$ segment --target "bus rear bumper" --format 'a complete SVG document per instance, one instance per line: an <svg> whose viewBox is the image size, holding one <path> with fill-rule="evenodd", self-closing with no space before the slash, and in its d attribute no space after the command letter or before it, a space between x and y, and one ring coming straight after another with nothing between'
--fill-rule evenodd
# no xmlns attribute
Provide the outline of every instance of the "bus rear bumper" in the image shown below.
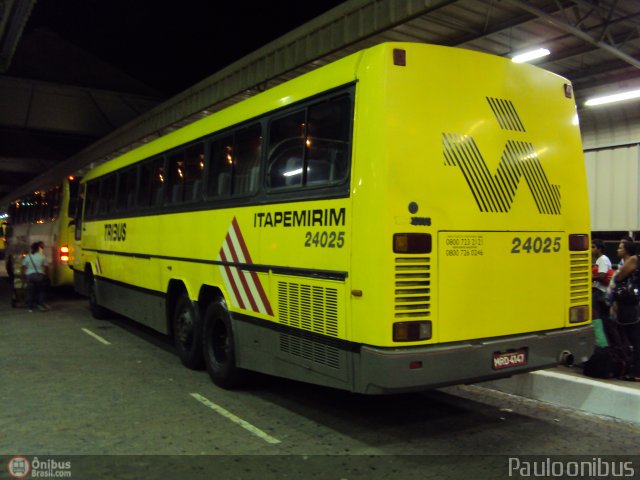
<svg viewBox="0 0 640 480"><path fill-rule="evenodd" d="M594 337L591 325L552 331L467 342L460 342L422 347L392 348L362 347L359 358L359 367L356 376L355 391L367 394L380 394L416 391L456 384L466 384L507 377L517 374L556 366L570 353L578 364L586 359L592 353L594 346ZM504 368L495 366L494 355L510 351L517 352L526 352L526 364Z"/></svg>

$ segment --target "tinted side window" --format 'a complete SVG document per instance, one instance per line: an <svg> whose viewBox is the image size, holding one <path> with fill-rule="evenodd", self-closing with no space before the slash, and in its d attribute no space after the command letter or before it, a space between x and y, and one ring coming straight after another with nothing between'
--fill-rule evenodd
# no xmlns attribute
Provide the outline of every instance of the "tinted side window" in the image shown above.
<svg viewBox="0 0 640 480"><path fill-rule="evenodd" d="M346 95L311 105L303 110L278 119L272 122L269 129L268 184L271 189L327 186L341 183L348 177L350 150L351 107L350 98Z"/></svg>
<svg viewBox="0 0 640 480"><path fill-rule="evenodd" d="M168 159L168 172L165 193L165 203L182 203L184 194L184 151L179 151L171 154Z"/></svg>
<svg viewBox="0 0 640 480"><path fill-rule="evenodd" d="M101 181L99 209L99 214L104 215L115 212L117 177L115 174L110 174Z"/></svg>
<svg viewBox="0 0 640 480"><path fill-rule="evenodd" d="M67 213L69 217L77 216L78 212L77 211L78 207L80 184L80 178L69 178L69 198L68 211Z"/></svg>
<svg viewBox="0 0 640 480"><path fill-rule="evenodd" d="M164 157L159 157L143 163L140 167L140 175L137 206L145 207L149 207L160 204L162 192L162 187L165 181L164 166Z"/></svg>
<svg viewBox="0 0 640 480"><path fill-rule="evenodd" d="M204 145L200 143L183 150L173 153L169 158L169 167L167 183L165 192L165 201L168 203L177 204L194 201L201 198L202 173L204 168Z"/></svg>
<svg viewBox="0 0 640 480"><path fill-rule="evenodd" d="M307 173L306 184L311 186L316 185L322 185L339 183L346 179L348 172L348 164L350 144L350 128L351 122L350 107L351 103L347 96L310 106L308 114L308 123L306 143L307 151Z"/></svg>
<svg viewBox="0 0 640 480"><path fill-rule="evenodd" d="M86 191L86 195L85 206L84 210L85 218L89 219L95 217L97 213L97 209L99 196L99 181L92 181L87 184Z"/></svg>
<svg viewBox="0 0 640 480"><path fill-rule="evenodd" d="M204 144L200 143L187 148L185 155L184 176L184 193L183 202L199 201L202 197L202 181L204 168L205 164L204 159Z"/></svg>
<svg viewBox="0 0 640 480"><path fill-rule="evenodd" d="M222 197L229 196L231 192L231 178L233 170L233 135L227 135L212 142L210 146L210 162L207 183L207 197Z"/></svg>
<svg viewBox="0 0 640 480"><path fill-rule="evenodd" d="M129 211L135 207L135 197L137 182L137 175L138 171L136 166L119 173L117 204L117 209L120 211Z"/></svg>
<svg viewBox="0 0 640 480"><path fill-rule="evenodd" d="M37 223L41 223L48 219L50 211L49 204L47 197L47 192L43 191L44 192L37 192L35 195L35 199L34 204L35 206L33 214L32 221Z"/></svg>
<svg viewBox="0 0 640 480"><path fill-rule="evenodd" d="M56 186L46 192L45 201L46 205L45 212L44 216L46 220L53 220L57 218L59 214L60 210L61 198L61 186Z"/></svg>
<svg viewBox="0 0 640 480"><path fill-rule="evenodd" d="M237 131L232 134L228 134L213 141L210 147L210 164L207 185L207 197L224 197L245 195L257 191L260 183L260 163L262 144L262 129L260 124L255 124Z"/></svg>
<svg viewBox="0 0 640 480"><path fill-rule="evenodd" d="M301 111L276 120L271 123L269 131L269 140L268 183L271 188L294 187L302 186L303 182L304 143L305 129L305 111Z"/></svg>
<svg viewBox="0 0 640 480"><path fill-rule="evenodd" d="M261 126L257 124L242 130L236 133L235 138L233 164L234 170L233 174L232 195L241 195L254 192L258 189L259 183L260 157L262 141L261 130Z"/></svg>

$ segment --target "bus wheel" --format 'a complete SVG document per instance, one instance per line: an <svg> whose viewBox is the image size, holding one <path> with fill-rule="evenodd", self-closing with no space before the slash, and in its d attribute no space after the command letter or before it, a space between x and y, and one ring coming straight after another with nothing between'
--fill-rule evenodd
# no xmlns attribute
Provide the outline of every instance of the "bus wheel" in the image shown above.
<svg viewBox="0 0 640 480"><path fill-rule="evenodd" d="M186 294L182 294L177 302L173 318L173 333L175 346L181 361L185 366L191 369L200 369L203 367L202 344L202 328L199 314L193 303Z"/></svg>
<svg viewBox="0 0 640 480"><path fill-rule="evenodd" d="M96 281L91 273L88 278L88 293L90 309L93 317L97 319L103 320L109 318L109 310L99 305L97 300L96 285Z"/></svg>
<svg viewBox="0 0 640 480"><path fill-rule="evenodd" d="M234 343L234 337L229 313L224 300L218 299L207 306L204 318L203 341L203 350L206 367L211 378L215 384L223 388L228 389L240 386L245 380L246 372L236 366L236 355Z"/></svg>

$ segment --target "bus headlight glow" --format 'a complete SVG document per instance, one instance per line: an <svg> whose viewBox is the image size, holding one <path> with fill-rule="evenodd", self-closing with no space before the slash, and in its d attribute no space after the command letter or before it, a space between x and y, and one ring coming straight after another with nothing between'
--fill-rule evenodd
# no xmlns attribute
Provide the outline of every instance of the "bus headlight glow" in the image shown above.
<svg viewBox="0 0 640 480"><path fill-rule="evenodd" d="M404 342L424 340L430 339L432 335L432 326L430 321L418 321L414 322L397 322L393 324L393 342Z"/></svg>
<svg viewBox="0 0 640 480"><path fill-rule="evenodd" d="M432 239L430 234L403 233L399 233L393 235L393 249L394 253L414 254L425 253L430 253L432 248Z"/></svg>
<svg viewBox="0 0 640 480"><path fill-rule="evenodd" d="M578 306L570 308L570 312L569 323L581 323L589 321L589 309L586 305L584 306Z"/></svg>

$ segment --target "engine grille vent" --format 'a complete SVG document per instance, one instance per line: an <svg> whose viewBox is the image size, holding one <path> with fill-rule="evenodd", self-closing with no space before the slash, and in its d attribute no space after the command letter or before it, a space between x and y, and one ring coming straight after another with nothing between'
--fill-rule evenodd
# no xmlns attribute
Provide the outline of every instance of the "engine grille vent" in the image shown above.
<svg viewBox="0 0 640 480"><path fill-rule="evenodd" d="M590 254L586 252L584 253L570 253L570 304L573 306L580 304L584 304L588 303L591 292L590 271Z"/></svg>
<svg viewBox="0 0 640 480"><path fill-rule="evenodd" d="M299 357L310 361L319 364L335 369L340 369L340 351L334 347L316 342L312 340L292 335L284 334L280 334L280 350L285 353Z"/></svg>
<svg viewBox="0 0 640 480"><path fill-rule="evenodd" d="M334 337L338 337L338 292L336 288L332 288L280 281L278 285L278 318L280 323L294 328Z"/></svg>
<svg viewBox="0 0 640 480"><path fill-rule="evenodd" d="M431 272L430 257L397 257L395 260L395 298L394 302L395 310L395 318L400 319L422 319L429 318L431 313Z"/></svg>

